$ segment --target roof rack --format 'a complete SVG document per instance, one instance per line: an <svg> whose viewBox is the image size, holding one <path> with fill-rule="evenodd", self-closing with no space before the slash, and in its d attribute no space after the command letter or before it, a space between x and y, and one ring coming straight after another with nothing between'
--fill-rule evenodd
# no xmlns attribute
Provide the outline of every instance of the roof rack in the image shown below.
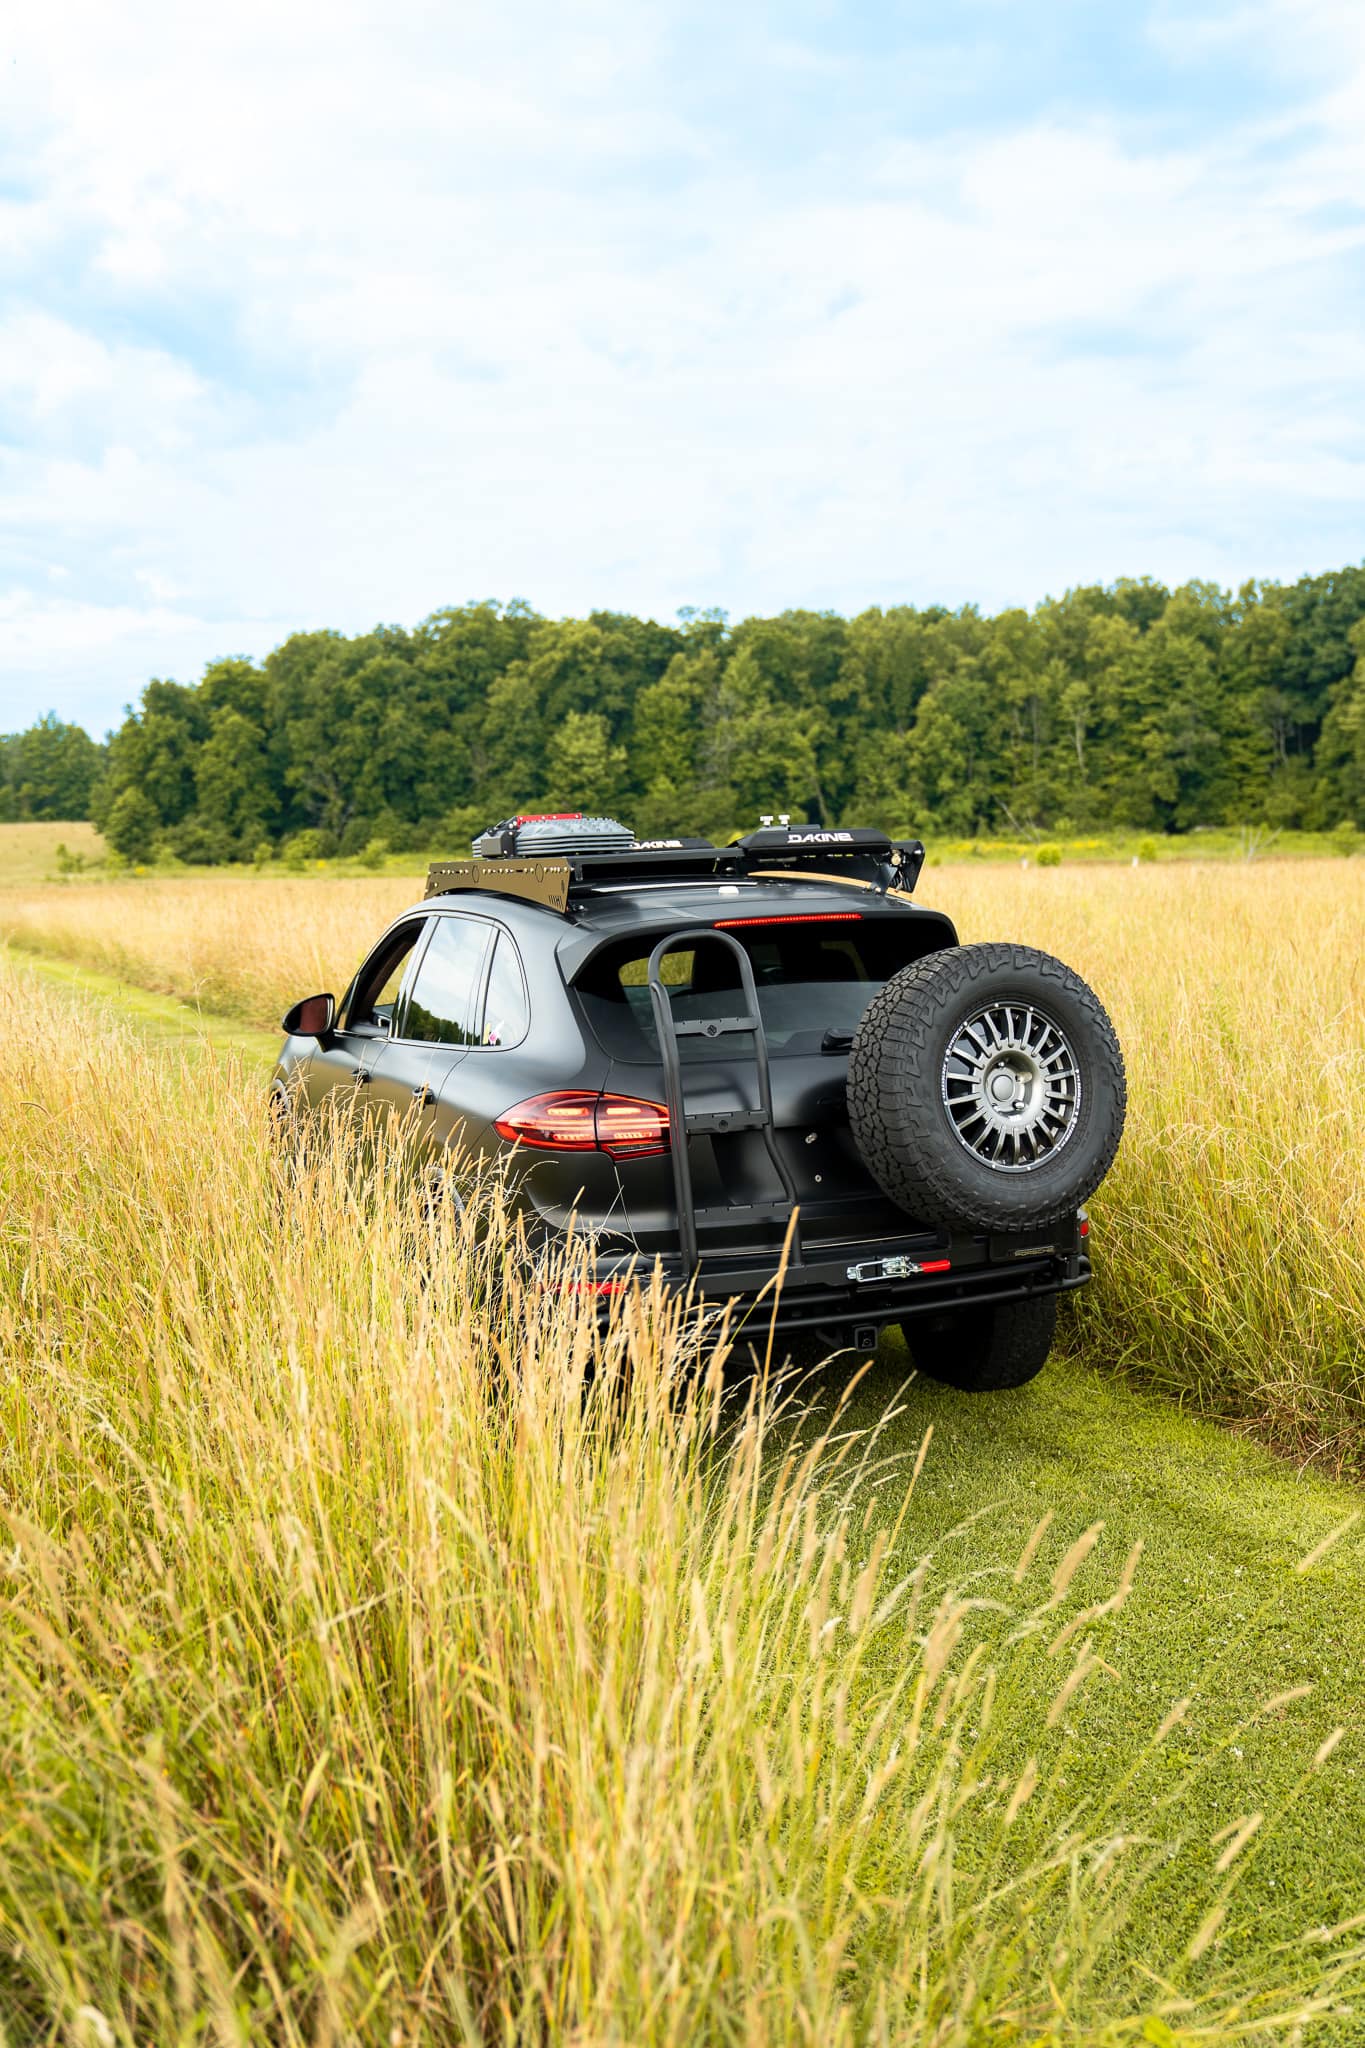
<svg viewBox="0 0 1365 2048"><path fill-rule="evenodd" d="M472 891L511 895L565 914L572 897L609 883L786 874L910 893L925 859L919 840L897 841L877 829L768 825L723 847L693 836L639 841L615 819L559 813L523 815L491 828L474 841L471 858L431 865L425 895Z"/></svg>

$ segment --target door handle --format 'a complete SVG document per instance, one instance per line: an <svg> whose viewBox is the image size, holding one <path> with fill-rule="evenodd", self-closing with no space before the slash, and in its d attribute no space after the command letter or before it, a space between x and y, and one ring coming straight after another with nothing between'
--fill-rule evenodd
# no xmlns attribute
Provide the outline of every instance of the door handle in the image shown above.
<svg viewBox="0 0 1365 2048"><path fill-rule="evenodd" d="M372 1078L370 1071L364 1068L358 1067L354 1075L354 1083L357 1087L369 1084Z"/></svg>
<svg viewBox="0 0 1365 2048"><path fill-rule="evenodd" d="M437 1100L436 1095L432 1089L424 1083L412 1088L412 1098L415 1104L422 1107L433 1106Z"/></svg>

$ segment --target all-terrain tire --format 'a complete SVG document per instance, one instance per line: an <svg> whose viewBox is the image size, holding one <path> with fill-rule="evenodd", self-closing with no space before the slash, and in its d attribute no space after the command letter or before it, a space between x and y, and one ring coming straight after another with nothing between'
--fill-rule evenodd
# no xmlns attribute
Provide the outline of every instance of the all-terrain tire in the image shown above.
<svg viewBox="0 0 1365 2048"><path fill-rule="evenodd" d="M1005 942L942 948L903 968L873 997L855 1036L849 1059L847 1094L852 1135L871 1173L890 1198L922 1222L1002 1230L1027 1230L1058 1221L1087 1200L1112 1164L1121 1136L1127 1102L1122 1052L1107 1013L1085 982L1062 962L1034 949ZM1048 1030L1045 1046L1061 1045L1056 1072L1075 1071L1075 1100L1062 1103L1054 1136L1038 1125L1033 1159L988 1158L969 1141L989 1120L971 1124L948 1103L969 1085L952 1077L964 1068L956 1053L982 1013L1015 1017L1022 1040ZM980 1032L986 1053L993 1051L988 1030ZM983 1066L983 1087L994 1082L992 1071Z"/></svg>
<svg viewBox="0 0 1365 2048"><path fill-rule="evenodd" d="M920 1373L948 1386L968 1392L998 1391L1018 1387L1034 1379L1048 1359L1054 1338L1057 1315L1057 1296L1049 1295L1010 1302L965 1308L934 1316L908 1317L903 1327L911 1359Z"/></svg>

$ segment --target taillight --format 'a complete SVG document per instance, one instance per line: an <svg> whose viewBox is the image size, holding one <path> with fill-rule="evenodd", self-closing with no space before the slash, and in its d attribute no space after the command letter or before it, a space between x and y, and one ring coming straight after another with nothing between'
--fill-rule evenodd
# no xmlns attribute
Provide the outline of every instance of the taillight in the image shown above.
<svg viewBox="0 0 1365 2048"><path fill-rule="evenodd" d="M599 1150L614 1158L656 1156L669 1150L669 1116L665 1105L615 1094L570 1090L543 1094L516 1105L495 1122L494 1128L503 1139L538 1149L570 1151Z"/></svg>
<svg viewBox="0 0 1365 2048"><path fill-rule="evenodd" d="M596 1114L597 1143L600 1149L617 1158L657 1155L669 1150L669 1113L665 1106L649 1101L611 1094L603 1094L598 1099Z"/></svg>
<svg viewBox="0 0 1365 2048"><path fill-rule="evenodd" d="M494 1128L504 1139L544 1149L583 1151L597 1149L595 1113L599 1095L595 1092L561 1091L531 1098L510 1109L495 1123Z"/></svg>

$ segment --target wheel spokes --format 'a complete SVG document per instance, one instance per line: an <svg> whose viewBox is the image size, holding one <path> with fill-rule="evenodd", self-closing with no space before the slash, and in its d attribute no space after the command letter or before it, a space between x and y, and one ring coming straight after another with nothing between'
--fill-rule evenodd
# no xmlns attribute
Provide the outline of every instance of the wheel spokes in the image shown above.
<svg viewBox="0 0 1365 2048"><path fill-rule="evenodd" d="M1070 1137L1080 1111L1081 1079L1074 1052L1061 1026L1034 1005L1023 1001L1002 1001L984 1005L957 1025L944 1056L941 1084L942 1102L960 1143L984 1164L1002 1172L1026 1172L1047 1161Z"/></svg>

